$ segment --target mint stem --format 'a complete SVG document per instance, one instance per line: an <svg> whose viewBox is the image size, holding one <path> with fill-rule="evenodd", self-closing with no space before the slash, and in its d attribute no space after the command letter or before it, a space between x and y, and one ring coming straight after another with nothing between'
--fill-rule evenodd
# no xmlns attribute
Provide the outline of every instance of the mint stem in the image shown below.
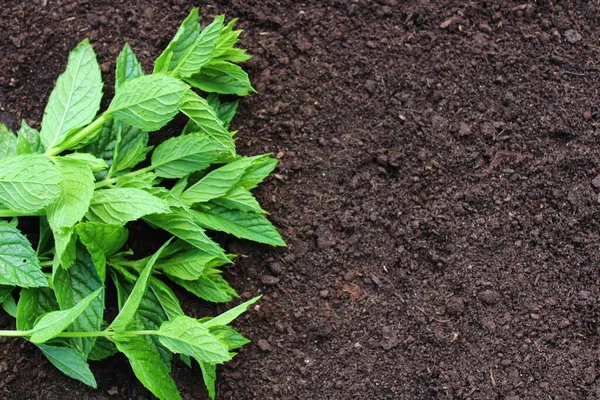
<svg viewBox="0 0 600 400"><path fill-rule="evenodd" d="M101 129L105 122L112 119L112 115L104 113L91 123L85 127L68 138L58 146L53 146L47 149L44 154L47 156L55 156L66 150L71 148L75 146L91 134L100 129Z"/></svg>

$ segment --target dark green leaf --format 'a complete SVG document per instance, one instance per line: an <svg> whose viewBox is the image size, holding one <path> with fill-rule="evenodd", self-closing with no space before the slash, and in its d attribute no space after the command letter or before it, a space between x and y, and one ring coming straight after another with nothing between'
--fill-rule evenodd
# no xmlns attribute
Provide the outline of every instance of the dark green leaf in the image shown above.
<svg viewBox="0 0 600 400"><path fill-rule="evenodd" d="M83 383L94 388L97 388L97 384L93 374L90 369L85 359L76 351L70 348L64 347L53 346L42 344L37 344L38 347L53 365L66 375Z"/></svg>
<svg viewBox="0 0 600 400"><path fill-rule="evenodd" d="M236 113L238 105L238 101L236 101L225 103L221 102L218 95L214 93L208 95L206 100L209 104L216 112L218 117L222 122L225 128L228 129L232 120Z"/></svg>
<svg viewBox="0 0 600 400"><path fill-rule="evenodd" d="M11 285L23 287L43 287L48 286L48 282L41 268L36 254L27 238L21 234L19 230L8 223L4 221L0 220L0 284L5 285Z"/></svg>
<svg viewBox="0 0 600 400"><path fill-rule="evenodd" d="M31 329L34 325L39 316L45 313L60 309L53 291L48 288L27 288L21 290L16 312L16 326L18 330L26 331Z"/></svg>

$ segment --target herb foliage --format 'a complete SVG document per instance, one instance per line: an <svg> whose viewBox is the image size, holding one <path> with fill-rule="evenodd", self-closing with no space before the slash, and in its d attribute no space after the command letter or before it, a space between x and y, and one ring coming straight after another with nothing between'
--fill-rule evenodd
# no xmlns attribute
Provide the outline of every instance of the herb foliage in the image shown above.
<svg viewBox="0 0 600 400"><path fill-rule="evenodd" d="M209 302L228 302L238 296L222 276L222 267L232 262L234 255L227 254L205 231L220 231L245 239L276 246L286 245L250 191L274 170L277 161L267 155L245 157L237 154L233 134L228 128L237 108L237 102L221 102L219 94L244 96L254 91L246 74L238 64L251 58L244 50L234 47L242 31L233 29L235 20L226 24L223 15L201 30L198 10L194 8L164 52L156 60L152 74L145 74L132 49L126 44L116 61L115 94L107 109L99 114L103 85L96 54L87 39L70 52L65 72L59 77L47 103L39 132L24 122L16 134L0 123L0 302L5 311L16 318L16 331L0 331L1 336L23 337L38 346L51 363L67 375L95 388L97 384L87 360L101 360L122 351L139 380L159 399L181 399L170 373L175 353L189 366L193 358L199 365L210 397L215 398L216 366L233 358L234 350L249 342L229 324L259 298L254 298L214 318L196 319L185 315L171 286L178 285ZM153 255L139 260L125 249L129 234L127 222L143 220L152 228L165 230L173 236ZM181 133L154 147L148 145L149 134L166 126L180 112L190 119ZM36 248L19 229L19 217L39 217L39 239ZM109 322L105 316L107 283L116 287L119 314Z"/></svg>

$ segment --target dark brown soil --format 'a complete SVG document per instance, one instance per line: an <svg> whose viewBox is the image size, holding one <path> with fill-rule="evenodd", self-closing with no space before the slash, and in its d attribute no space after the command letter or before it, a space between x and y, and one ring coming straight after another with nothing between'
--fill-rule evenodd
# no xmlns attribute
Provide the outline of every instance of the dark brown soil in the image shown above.
<svg viewBox="0 0 600 400"><path fill-rule="evenodd" d="M600 162L600 6L597 1L471 1L333 0L301 2L224 0L201 2L205 22L221 12L240 19L244 45L256 56L247 66L259 93L244 100L235 122L242 154L272 153L282 160L275 176L260 188L257 195L290 245L286 251L235 241L226 243L229 250L243 255L226 274L244 298L263 292L259 308L240 319L235 326L253 340L232 363L219 370L218 399L600 399L599 359L600 209L598 202ZM90 36L109 84L117 53L127 40L148 70L196 1L1 1L0 6L0 120L14 128L21 118L38 122L55 79L65 66L67 53L79 40ZM148 399L148 392L137 382L123 357L92 365L100 386L95 391L57 373L30 344L18 339L1 339L0 397L7 399ZM200 372L176 365L175 377L186 399L205 399ZM221 312L225 307L209 307L182 293L185 308L194 315ZM0 326L11 327L10 318L2 316Z"/></svg>

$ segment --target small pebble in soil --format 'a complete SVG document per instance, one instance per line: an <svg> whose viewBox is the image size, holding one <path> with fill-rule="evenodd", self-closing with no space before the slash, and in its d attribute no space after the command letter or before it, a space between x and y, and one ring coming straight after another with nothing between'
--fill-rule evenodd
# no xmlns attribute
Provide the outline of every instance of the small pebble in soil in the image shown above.
<svg viewBox="0 0 600 400"><path fill-rule="evenodd" d="M267 340L263 339L259 339L257 342L257 346L263 351L268 352L272 350L272 346L271 345Z"/></svg>
<svg viewBox="0 0 600 400"><path fill-rule="evenodd" d="M485 290L479 294L479 299L484 303L488 305L494 305L498 303L501 299L500 293L494 290Z"/></svg>
<svg viewBox="0 0 600 400"><path fill-rule="evenodd" d="M261 281L264 285L271 286L276 285L280 280L279 278L269 275L262 275L260 279L261 279Z"/></svg>
<svg viewBox="0 0 600 400"><path fill-rule="evenodd" d="M568 42L573 44L578 42L582 39L582 35L578 32L576 30L570 29L566 31L565 30L564 35L565 37Z"/></svg>

